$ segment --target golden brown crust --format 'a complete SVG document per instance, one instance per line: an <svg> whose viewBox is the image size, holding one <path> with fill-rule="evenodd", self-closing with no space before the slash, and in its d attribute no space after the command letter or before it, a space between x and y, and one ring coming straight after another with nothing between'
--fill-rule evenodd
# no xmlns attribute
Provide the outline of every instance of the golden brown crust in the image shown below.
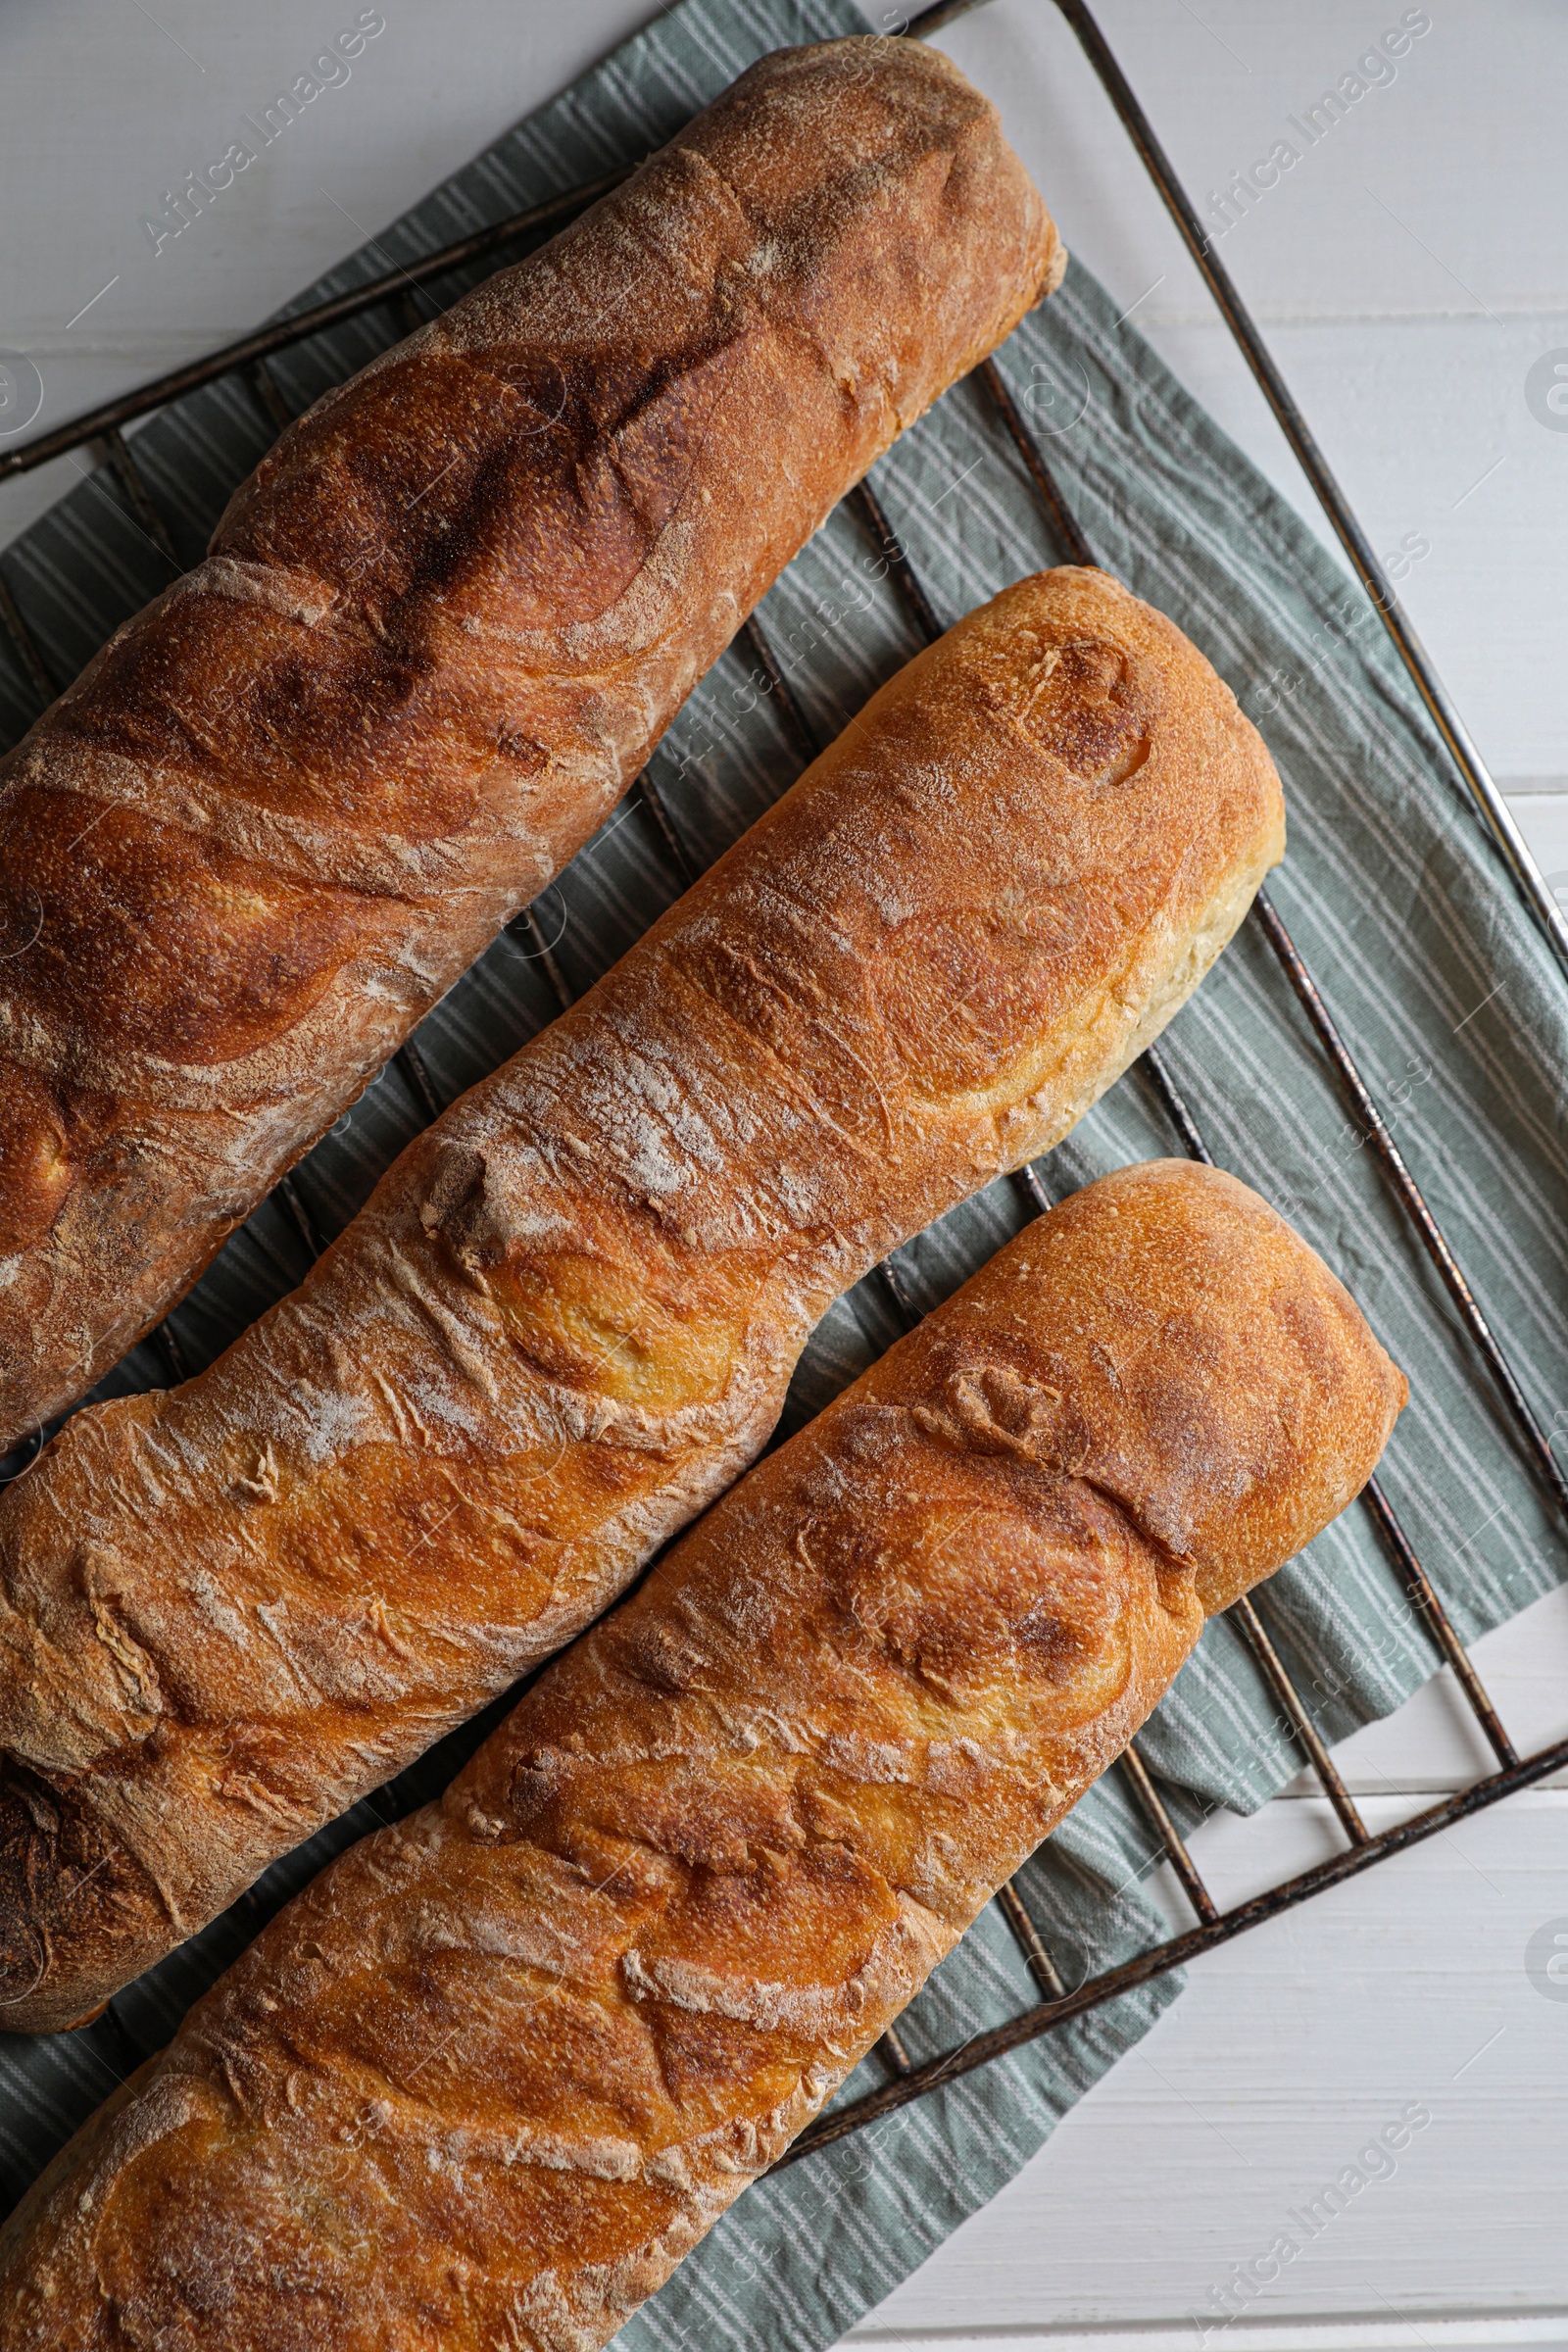
<svg viewBox="0 0 1568 2352"><path fill-rule="evenodd" d="M187 1386L78 1414L0 1505L0 1991L8 2023L30 2030L73 2022L236 1896L262 1869L568 1639L760 1449L814 1319L881 1255L992 1177L1054 1145L1197 982L1283 848L1282 796L1264 747L1213 671L1171 624L1101 573L1064 568L1018 583L906 666L774 809L577 1006L415 1143L301 1289Z"/></svg>
<svg viewBox="0 0 1568 2352"><path fill-rule="evenodd" d="M918 43L847 41L766 57L669 146L539 254L495 277L312 410L230 503L204 563L121 632L0 769L0 1450L84 1391L195 1277L231 1227L360 1091L421 1014L598 824L740 621L835 502L906 424L1000 340L1062 270L1060 241L989 105L943 57Z"/></svg>
<svg viewBox="0 0 1568 2352"><path fill-rule="evenodd" d="M1219 1172L1167 1161L1111 1175L1032 1227L804 1433L741 1481L625 1603L547 1672L437 1805L351 1850L279 1917L122 2096L75 2140L0 2242L0 2352L108 2352L127 2341L221 2352L358 2352L427 2341L448 2351L594 2352L830 2094L987 1900L1126 1741L1168 1685L1202 1626L1204 1589L1226 1601L1299 1548L1365 1482L1407 1391L1340 1284L1257 1197Z"/></svg>

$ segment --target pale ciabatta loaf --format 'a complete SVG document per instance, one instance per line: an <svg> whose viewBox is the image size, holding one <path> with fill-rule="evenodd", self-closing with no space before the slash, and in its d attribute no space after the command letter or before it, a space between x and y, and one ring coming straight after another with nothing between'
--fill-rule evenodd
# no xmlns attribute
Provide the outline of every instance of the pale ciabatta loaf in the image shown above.
<svg viewBox="0 0 1568 2352"><path fill-rule="evenodd" d="M577 1006L414 1143L304 1285L194 1382L77 1415L0 1505L0 2013L26 2030L72 2023L235 1897L263 1868L569 1638L761 1447L801 1348L826 1304L894 1246L994 1176L1055 1143L1183 1000L1233 930L1284 840L1279 779L1229 691L1174 626L1102 573L1063 567L1008 589L900 672L776 808Z"/></svg>
<svg viewBox="0 0 1568 2352"><path fill-rule="evenodd" d="M1258 1198L1221 1172L1163 1161L1111 1175L1040 1221L689 1533L638 1592L545 1674L438 1804L349 1851L289 1908L60 2160L0 2242L0 2351L408 2352L587 2352L600 2345L822 2104L991 1895L1126 1743L1216 1611L1299 1549L1365 1483L1407 1391L1336 1278Z"/></svg>
<svg viewBox="0 0 1568 2352"><path fill-rule="evenodd" d="M874 458L1060 278L1065 253L992 107L943 56L910 40L850 40L769 55L632 178L533 258L502 273L314 408L232 501L204 563L121 632L0 771L0 1450L88 1388L193 1280L228 1231L361 1090L430 1004L593 831L764 589Z"/></svg>

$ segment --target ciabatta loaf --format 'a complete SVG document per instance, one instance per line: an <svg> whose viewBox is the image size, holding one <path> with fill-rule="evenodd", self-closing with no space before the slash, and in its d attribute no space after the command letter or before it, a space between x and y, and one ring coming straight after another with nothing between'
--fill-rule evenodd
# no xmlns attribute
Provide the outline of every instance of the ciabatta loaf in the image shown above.
<svg viewBox="0 0 1568 2352"><path fill-rule="evenodd" d="M788 1446L752 1472L612 1615L546 1672L439 1803L350 1850L294 1902L57 2164L0 2241L0 2352L115 2352L130 2344L218 2352L366 2352L426 2344L446 2352L594 2352L824 2102L989 1898L1115 1755L1168 1686L1205 1620L1300 1547L1366 1481L1406 1390L1341 1285L1267 1206L1225 1174L1165 1161L1112 1175L1041 1220Z"/></svg>
<svg viewBox="0 0 1568 2352"><path fill-rule="evenodd" d="M538 254L495 277L314 408L236 494L204 562L118 635L0 770L0 1450L83 1392L187 1287L233 1226L364 1087L429 1005L583 842L625 789L680 704L785 564L881 451L1059 279L1065 254L992 107L943 56L913 40L848 40L769 55L632 178Z"/></svg>
<svg viewBox="0 0 1568 2352"><path fill-rule="evenodd" d="M194 1382L78 1414L0 1505L0 2013L25 2029L71 2023L238 1895L267 1863L395 1771L576 1631L761 1447L812 1322L891 1247L1061 1136L1182 1002L1230 934L1284 843L1281 789L1262 743L1219 678L1173 626L1102 573L1063 567L1011 588L907 665L779 804L579 1004L413 1144L310 1279Z"/></svg>

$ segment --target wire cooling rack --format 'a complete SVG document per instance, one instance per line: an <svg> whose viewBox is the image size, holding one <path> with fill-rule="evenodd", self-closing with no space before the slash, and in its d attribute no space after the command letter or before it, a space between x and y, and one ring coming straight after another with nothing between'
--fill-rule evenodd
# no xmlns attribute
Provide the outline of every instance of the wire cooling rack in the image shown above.
<svg viewBox="0 0 1568 2352"><path fill-rule="evenodd" d="M1568 1739L1522 1756L1516 1749L1387 1495L1374 1478L1360 1500L1394 1570L1496 1758L1496 1769L1391 1830L1369 1832L1251 1598L1229 1611L1339 1822L1344 1843L1330 1858L1227 1910L1216 1905L1134 1741L1117 1761L1197 1924L1068 1990L1052 1957L1049 1935L1011 1884L996 1897L1042 1997L1033 2006L956 2048L914 2065L895 2028L876 2046L888 2079L879 2088L819 2118L778 2161L786 2166L1141 1985L1568 1765ZM1080 0L1056 0L1165 205L1531 909L1568 974L1568 923L1544 884L1508 809L1259 335L1092 13ZM80 447L93 447L112 469L136 522L172 561L177 561L168 527L122 428L194 390L228 378L243 382L278 432L293 416L269 359L352 318L386 307L406 328L425 322L413 295L482 259L511 259L630 175L629 164L470 234L140 387L0 458L0 481ZM1337 1090L1449 1297L1470 1344L1472 1367L1494 1387L1536 1474L1567 1511L1568 1481L1336 1021L1266 892L1260 892L1250 916L1278 962L1321 1050L1322 1080ZM1023 461L1051 525L1072 562L1097 565L1097 555L995 363L988 359L975 373ZM848 500L887 558L915 630L930 641L942 628L896 526L867 480ZM756 615L741 633L804 761L823 749ZM1139 1064L1185 1153L1213 1165L1199 1116L1154 1047ZM0 621L40 699L61 691L8 584L0 577ZM651 776L645 771L631 788L685 883L697 878L692 858ZM572 995L533 909L523 908L512 924L564 1008ZM413 1039L393 1058L423 1119L434 1119L443 1105ZM984 0L942 0L884 37L927 37ZM322 1246L301 1191L285 1176L273 1195L314 1255ZM112 2009L78 2038L105 2035L121 2058L144 2056ZM897 1314L908 1325L918 1319L891 1260L875 1271ZM176 1381L186 1370L174 1333L165 1324L153 1337ZM1014 1177L1031 1213L1052 1205L1035 1170ZM0 1473L19 1476L51 1433L42 1430Z"/></svg>

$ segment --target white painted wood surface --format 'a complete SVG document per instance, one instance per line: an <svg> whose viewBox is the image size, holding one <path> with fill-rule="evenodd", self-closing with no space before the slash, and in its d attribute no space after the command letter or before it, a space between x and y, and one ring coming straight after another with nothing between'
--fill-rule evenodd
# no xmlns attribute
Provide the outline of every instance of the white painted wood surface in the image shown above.
<svg viewBox="0 0 1568 2352"><path fill-rule="evenodd" d="M1249 2312L1294 2345L1297 2321L1414 2321L1400 2340L1416 2344L1431 2316L1562 2312L1568 2266L1562 2222L1568 2109L1557 2092L1568 2057L1568 2003L1545 2000L1527 1977L1523 1953L1544 1913L1565 1902L1550 1877L1568 1865L1568 1797L1529 1794L1377 1871L1374 1880L1328 1894L1205 1960L1152 2034L1073 2112L1031 2168L950 2242L867 2325L884 2341L985 2324L1086 2344L1118 2324L1152 2344L1200 2342L1196 2314L1217 2326L1238 2270L1293 2235L1300 2249L1273 2283L1251 2289ZM1285 1803L1197 1841L1219 1897L1235 1896L1329 1852L1338 1834L1322 1800ZM1364 2159L1361 2151L1414 2105L1433 2119L1396 2157ZM1314 2231L1307 2209L1353 2165L1368 2181ZM1374 1829L1411 1809L1396 1797L1362 1800Z"/></svg>
<svg viewBox="0 0 1568 2352"><path fill-rule="evenodd" d="M1531 1935L1568 1912L1568 1788L1534 1792L1207 1958L1154 2034L1077 2109L1033 2165L856 2333L885 2343L1154 2352L1197 2343L1217 2295L1407 2102L1424 2102L1433 2123L1212 2341L1231 2346L1567 2346L1568 2000L1546 1998L1524 1965ZM1561 137L1568 14L1555 0L1430 0L1431 28L1219 245L1380 550L1427 542L1400 586L1545 869L1568 903L1568 437L1531 412L1524 379L1542 355L1568 347L1568 143ZM651 0L381 0L386 31L211 211L155 258L138 219L360 13L356 1L54 0L0 13L0 348L30 354L45 390L36 429L244 330L648 16ZM1178 372L1314 522L1310 498L1050 0L996 0L942 40L998 101L1073 246L1109 284ZM1103 0L1100 17L1199 199L1268 149L1405 11L1396 0ZM1485 1768L1477 1739L1442 1682L1341 1751L1348 1779L1379 1825ZM1479 1646L1484 1671L1521 1745L1568 1734L1568 1598L1557 1596ZM1294 1792L1252 1820L1210 1823L1196 1843L1220 1894L1243 1893L1330 1849L1335 1832L1320 1799ZM0 544L70 481L69 462L0 490Z"/></svg>

